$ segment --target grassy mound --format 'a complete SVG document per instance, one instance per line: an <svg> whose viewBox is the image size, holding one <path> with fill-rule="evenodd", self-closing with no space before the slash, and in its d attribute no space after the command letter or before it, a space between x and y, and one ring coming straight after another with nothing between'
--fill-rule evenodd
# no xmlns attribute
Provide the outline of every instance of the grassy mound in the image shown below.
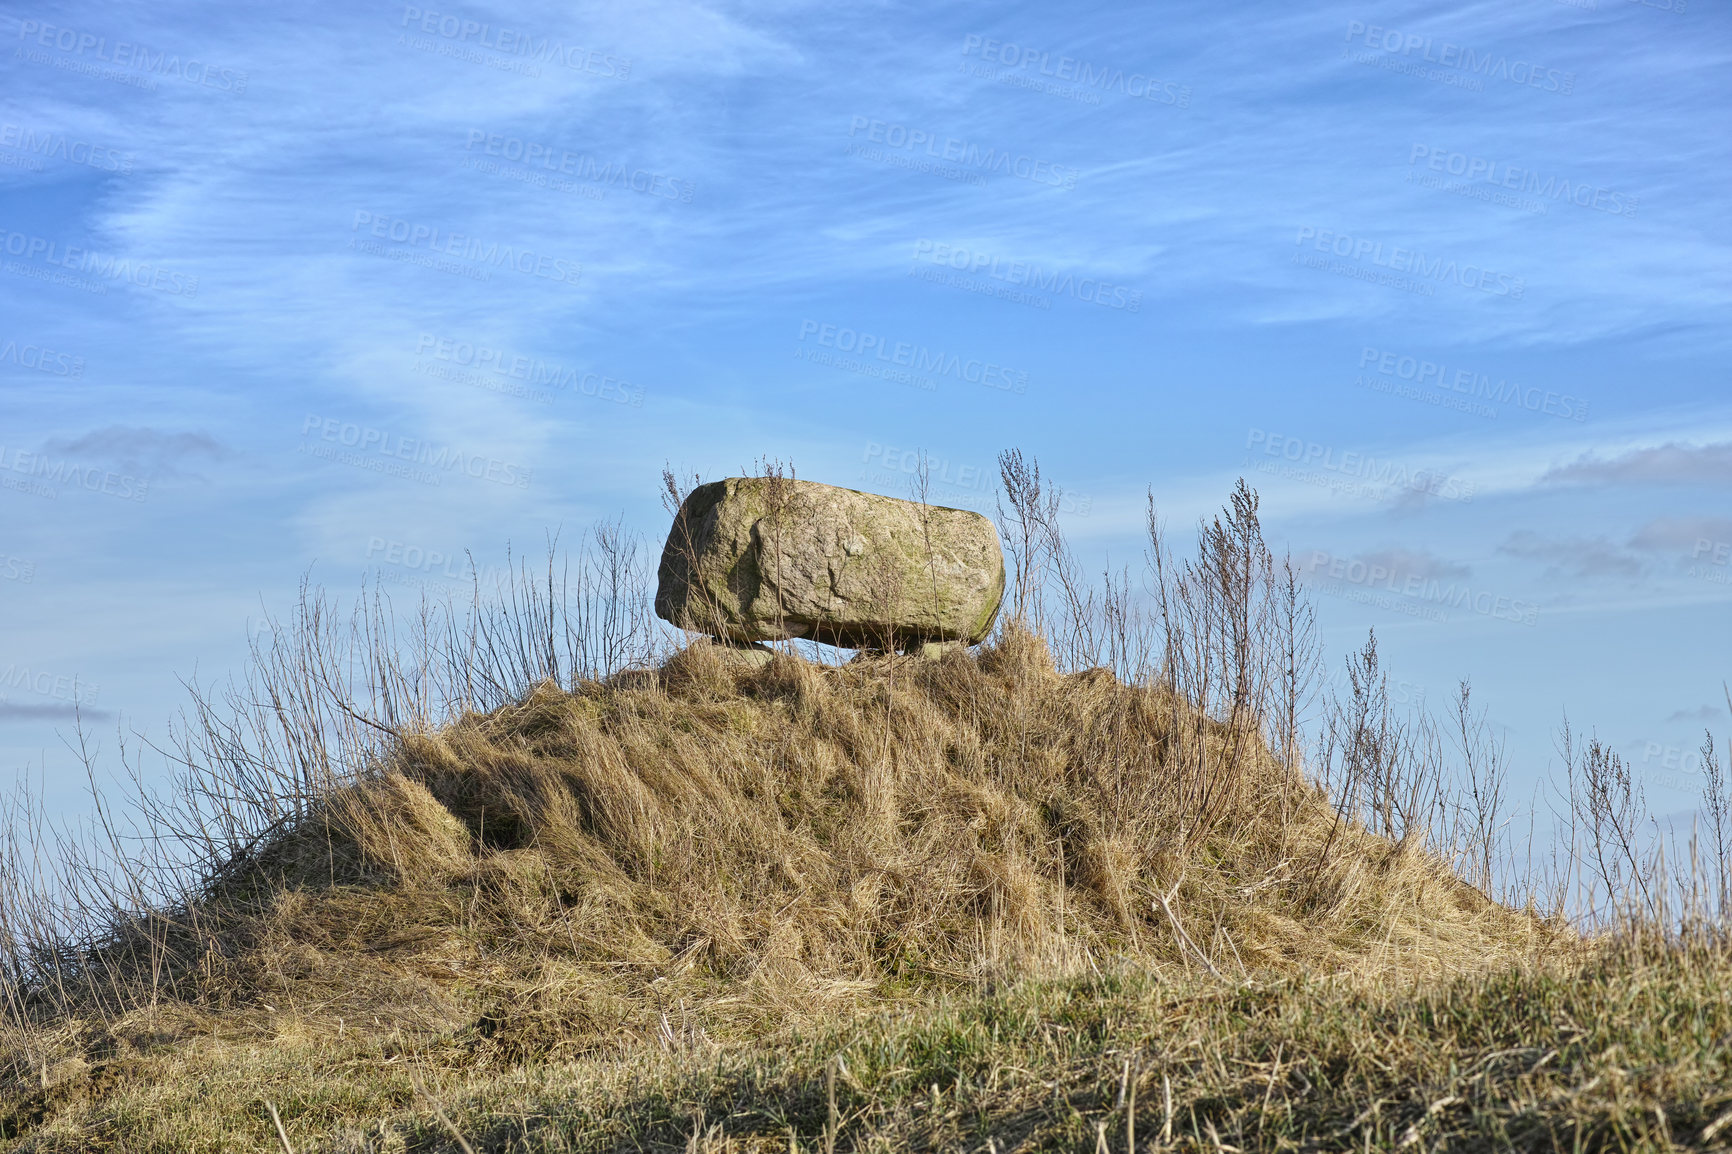
<svg viewBox="0 0 1732 1154"><path fill-rule="evenodd" d="M532 1134L528 1102L551 1076L570 1110L647 1118L648 1131L554 1128L577 1148L671 1137L653 1102L697 1065L746 1082L809 1137L815 1036L832 1048L851 1030L927 1056L873 1059L852 1073L844 1098L878 1077L935 1102L978 1085L981 1071L949 1058L931 1093L923 1081L948 1023L1003 1012L1023 1025L991 1029L1008 1046L1091 1044L1163 1018L1175 988L1272 989L1327 976L1344 990L1428 982L1519 965L1547 946L1577 950L1567 931L1487 900L1416 843L1394 844L1341 820L1327 799L1262 747L1157 690L1126 686L1102 669L1061 676L1039 641L1010 629L996 646L931 661L887 656L829 668L782 656L753 671L700 643L662 667L567 691L545 685L515 706L403 738L390 762L224 868L198 902L117 943L147 995L125 1016L44 1021L0 1106L0 1139L23 1149L253 1149L275 1139L265 1102L283 1105L293 1139L383 1150L446 1140L431 1103L459 1085L485 1085L523 1111L520 1137L490 1108L450 1107L489 1149L562 1148ZM1100 1025L1056 1026L1037 998L1108 990ZM1064 1098L1033 1052L997 1064L1021 1069L1021 1102ZM944 1146L961 1132L920 1122L915 1121L874 1123L897 1144ZM747 1091L709 1089L712 1122ZM1028 1118L1003 1133L1046 1133Z"/></svg>

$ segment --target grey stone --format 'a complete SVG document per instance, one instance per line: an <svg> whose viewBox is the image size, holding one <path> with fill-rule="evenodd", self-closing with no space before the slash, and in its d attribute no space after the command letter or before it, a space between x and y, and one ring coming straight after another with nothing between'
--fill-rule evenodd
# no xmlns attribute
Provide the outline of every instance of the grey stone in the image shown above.
<svg viewBox="0 0 1732 1154"><path fill-rule="evenodd" d="M905 650L907 655L933 661L942 660L949 652L959 649L962 643L954 641L925 641L911 646Z"/></svg>
<svg viewBox="0 0 1732 1154"><path fill-rule="evenodd" d="M974 512L885 497L813 482L776 478L730 478L694 488L677 514L660 562L655 608L658 615L681 628L741 643L804 637L848 648L908 649L930 641L979 642L988 634L1004 594L1004 559L992 521Z"/></svg>

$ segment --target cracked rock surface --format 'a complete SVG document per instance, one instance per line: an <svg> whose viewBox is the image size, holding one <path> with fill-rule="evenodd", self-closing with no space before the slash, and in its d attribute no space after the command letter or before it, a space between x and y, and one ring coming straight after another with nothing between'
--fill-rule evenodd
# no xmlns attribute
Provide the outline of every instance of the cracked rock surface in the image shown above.
<svg viewBox="0 0 1732 1154"><path fill-rule="evenodd" d="M655 612L678 627L740 643L804 637L848 648L906 648L933 641L980 642L990 630L1005 589L1005 566L994 525L981 514L789 478L735 477L700 486L688 495L675 518L659 567Z"/></svg>

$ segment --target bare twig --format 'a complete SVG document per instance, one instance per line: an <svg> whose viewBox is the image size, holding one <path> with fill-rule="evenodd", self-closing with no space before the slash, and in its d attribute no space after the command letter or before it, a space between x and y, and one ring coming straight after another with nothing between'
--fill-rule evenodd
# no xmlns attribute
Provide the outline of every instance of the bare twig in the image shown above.
<svg viewBox="0 0 1732 1154"><path fill-rule="evenodd" d="M272 1102L266 1099L265 1104L272 1120L276 1134L283 1148L285 1154L295 1154L279 1115L278 1110Z"/></svg>

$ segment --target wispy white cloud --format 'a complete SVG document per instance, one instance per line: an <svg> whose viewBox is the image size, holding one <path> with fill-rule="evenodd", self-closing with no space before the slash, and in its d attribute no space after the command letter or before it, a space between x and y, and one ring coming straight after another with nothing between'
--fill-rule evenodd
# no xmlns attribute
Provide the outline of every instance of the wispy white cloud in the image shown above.
<svg viewBox="0 0 1732 1154"><path fill-rule="evenodd" d="M1547 564L1546 576L1563 575L1582 578L1613 576L1638 578L1644 571L1644 563L1605 537L1553 539L1531 530L1517 530L1498 546L1499 552L1523 559L1541 561Z"/></svg>
<svg viewBox="0 0 1732 1154"><path fill-rule="evenodd" d="M1693 550L1697 557L1724 547L1732 548L1732 519L1721 517L1683 517L1667 516L1653 519L1640 526L1628 541L1630 548L1652 551L1672 551Z"/></svg>
<svg viewBox="0 0 1732 1154"><path fill-rule="evenodd" d="M1646 448L1633 449L1610 457L1589 451L1570 463L1551 468L1541 479L1544 484L1621 484L1724 485L1732 481L1732 441L1703 444L1673 442Z"/></svg>

